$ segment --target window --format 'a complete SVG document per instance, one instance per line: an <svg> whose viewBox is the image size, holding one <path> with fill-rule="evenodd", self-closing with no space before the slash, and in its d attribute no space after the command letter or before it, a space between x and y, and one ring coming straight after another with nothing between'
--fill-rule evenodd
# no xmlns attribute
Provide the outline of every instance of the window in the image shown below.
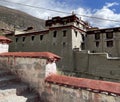
<svg viewBox="0 0 120 102"><path fill-rule="evenodd" d="M31 37L32 41L34 40L35 36L33 36Z"/></svg>
<svg viewBox="0 0 120 102"><path fill-rule="evenodd" d="M18 38L16 38L16 42L18 42Z"/></svg>
<svg viewBox="0 0 120 102"><path fill-rule="evenodd" d="M77 26L79 26L79 22L77 20L76 25Z"/></svg>
<svg viewBox="0 0 120 102"><path fill-rule="evenodd" d="M100 38L100 34L98 33L96 34L95 35L95 40L99 40Z"/></svg>
<svg viewBox="0 0 120 102"><path fill-rule="evenodd" d="M85 39L84 34L80 34L82 35L82 39L84 42Z"/></svg>
<svg viewBox="0 0 120 102"><path fill-rule="evenodd" d="M85 43L81 43L81 49L84 50L85 50Z"/></svg>
<svg viewBox="0 0 120 102"><path fill-rule="evenodd" d="M40 35L40 40L43 40L43 35Z"/></svg>
<svg viewBox="0 0 120 102"><path fill-rule="evenodd" d="M54 31L53 34L54 39L57 35L57 31Z"/></svg>
<svg viewBox="0 0 120 102"><path fill-rule="evenodd" d="M108 41L106 42L107 46L108 47L113 47L113 41Z"/></svg>
<svg viewBox="0 0 120 102"><path fill-rule="evenodd" d="M23 37L22 41L24 42L26 37Z"/></svg>
<svg viewBox="0 0 120 102"><path fill-rule="evenodd" d="M66 32L68 31L64 30L63 33L63 37L66 37Z"/></svg>
<svg viewBox="0 0 120 102"><path fill-rule="evenodd" d="M64 43L63 41L63 47L67 46L66 45L65 41Z"/></svg>
<svg viewBox="0 0 120 102"><path fill-rule="evenodd" d="M77 31L75 31L75 35L77 38Z"/></svg>
<svg viewBox="0 0 120 102"><path fill-rule="evenodd" d="M96 47L99 47L99 41L96 41Z"/></svg>
<svg viewBox="0 0 120 102"><path fill-rule="evenodd" d="M113 37L113 33L111 32L107 33L106 34L106 38L108 39L112 39Z"/></svg>

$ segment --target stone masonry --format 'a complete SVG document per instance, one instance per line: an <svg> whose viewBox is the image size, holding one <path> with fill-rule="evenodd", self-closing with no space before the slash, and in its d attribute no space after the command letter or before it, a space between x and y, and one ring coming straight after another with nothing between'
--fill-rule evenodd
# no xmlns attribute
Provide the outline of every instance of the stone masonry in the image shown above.
<svg viewBox="0 0 120 102"><path fill-rule="evenodd" d="M56 75L57 76L52 76L45 78L45 70L46 60L45 56L38 56L41 54L37 54L37 56L36 57L36 53L32 54L30 53L26 54L26 53L21 54L20 53L18 57L14 52L13 56L12 53L6 53L0 55L0 68L4 68L6 68L8 72L9 70L17 76L18 78L16 83L18 83L19 79L25 83L21 83L22 85L19 84L19 89L15 83L14 85L17 90L17 91L11 88L9 88L7 93L7 89L3 90L3 88L1 88L1 91L4 93L6 92L6 94L1 94L1 95L5 95L5 101L0 101L2 102L6 102L6 100L9 102L16 102L16 100L20 100L20 102L36 102L38 101L28 101L31 99L24 97L24 92L28 92L29 94L33 94L37 91L39 93L39 97L40 97L38 102L84 102L120 102L120 84L118 83L95 80L80 78L78 78L66 76ZM29 87L30 91L26 91L26 83L30 88ZM9 96L11 100L11 101L8 100L9 98ZM4 83L0 85L5 85ZM13 94L8 94L12 92ZM1 73L2 73L2 69L1 69ZM12 91L9 92L9 89L10 90ZM49 55L48 53L47 57ZM14 82L12 81L11 81L9 82ZM12 96L13 96L15 97L13 98ZM12 95L11 97L10 96L11 95Z"/></svg>
<svg viewBox="0 0 120 102"><path fill-rule="evenodd" d="M28 84L24 82L21 82L20 78L19 78L15 75L10 72L10 70L6 69L0 67L0 102L39 102L39 95L34 91L32 91Z"/></svg>

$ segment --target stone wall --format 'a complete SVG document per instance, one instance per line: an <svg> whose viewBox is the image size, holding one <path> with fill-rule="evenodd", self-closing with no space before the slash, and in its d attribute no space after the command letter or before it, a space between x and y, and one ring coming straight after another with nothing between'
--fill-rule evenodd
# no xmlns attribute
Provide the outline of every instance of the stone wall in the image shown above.
<svg viewBox="0 0 120 102"><path fill-rule="evenodd" d="M0 57L0 67L5 68L6 68L16 75L24 82L28 83L30 86L36 90L39 90L39 88L41 92L44 86L43 83L44 85L45 71L46 59L42 58L41 60L41 58L37 58L23 57Z"/></svg>
<svg viewBox="0 0 120 102"><path fill-rule="evenodd" d="M46 59L44 58L40 58L28 57L24 57L6 56L1 56L0 59L0 67L9 69L11 71L15 74L20 77L21 80L27 83L33 88L39 92L41 100L41 102L119 102L120 100L119 94L120 90L120 88L119 83L115 83L107 84L104 85L106 90L104 90L102 91L103 93L100 92L100 87L97 87L98 83L101 83L98 81L94 81L93 85L88 83L91 82L87 79L82 80L81 78L76 78L64 76L61 76L57 75L54 77L51 76L45 79L45 71ZM111 90L107 90L110 88L107 86L114 87L112 88L116 90L112 92L111 92ZM108 95L103 94L105 91ZM113 95L111 94L112 93L113 93ZM90 84L91 86L89 86ZM71 82L73 83L70 83ZM103 87L103 84L102 85ZM91 88L92 87L92 90Z"/></svg>
<svg viewBox="0 0 120 102"><path fill-rule="evenodd" d="M119 92L120 86L120 84L118 83L109 82L93 80L89 79L79 78L65 76L53 75L55 76L51 76L47 78L46 77L45 91L43 96L45 97L44 99L48 98L44 101L47 102L48 99L50 101L48 102L119 102L120 100ZM110 93L113 92L115 93Z"/></svg>
<svg viewBox="0 0 120 102"><path fill-rule="evenodd" d="M79 52L75 52L75 58L76 72L80 72L81 73L81 77L87 77L91 78L89 77L96 79L106 80L115 81L119 82L120 80L120 58L118 57L108 57L110 56L106 53L89 53L86 51L87 52L83 51L77 51Z"/></svg>
<svg viewBox="0 0 120 102"><path fill-rule="evenodd" d="M49 30L36 32L17 35L7 35L7 37L11 39L14 42L10 43L10 47L9 51L12 52L37 52L48 51L56 54L60 56L61 56L62 59L58 62L58 65L59 69L73 70L73 66L74 68L72 61L73 63L72 44L71 39L72 39L71 35L72 31L72 28L68 26L69 27L64 28L64 27L59 28L58 26L58 28L54 28ZM66 32L65 35L63 34L64 30ZM76 36L76 38L78 42L78 38ZM54 33L54 32L56 32L55 36ZM80 43L79 41L78 43Z"/></svg>

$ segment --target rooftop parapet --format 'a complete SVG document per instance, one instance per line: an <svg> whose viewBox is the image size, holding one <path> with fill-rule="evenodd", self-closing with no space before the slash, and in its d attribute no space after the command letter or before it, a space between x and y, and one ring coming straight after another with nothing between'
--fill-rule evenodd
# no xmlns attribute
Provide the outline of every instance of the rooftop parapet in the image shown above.
<svg viewBox="0 0 120 102"><path fill-rule="evenodd" d="M51 27L54 23L54 25L58 23L58 24L65 25L65 24L75 22L80 23L80 24L89 26L89 24L88 23L83 21L76 16L77 15L69 15L71 16L62 17L56 16L58 17L53 17L52 19L46 20L45 26L47 27Z"/></svg>

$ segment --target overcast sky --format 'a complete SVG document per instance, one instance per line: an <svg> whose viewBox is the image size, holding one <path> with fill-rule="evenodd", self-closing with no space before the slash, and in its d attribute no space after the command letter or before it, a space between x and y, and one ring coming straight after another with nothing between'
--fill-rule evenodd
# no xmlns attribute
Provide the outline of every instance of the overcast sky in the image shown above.
<svg viewBox="0 0 120 102"><path fill-rule="evenodd" d="M43 9L34 8L20 5L12 3L9 3L11 2L22 3L23 4L39 7L42 7L48 9L60 11L65 12L72 13L74 11L75 14L78 14L78 17L80 17L84 20L90 22L91 25L97 27L103 28L112 27L119 27L120 25L120 0L7 0L7 1L11 1L8 3L3 1L5 1L5 0L0 0L0 5L3 5L12 8L20 10L28 13L36 17L43 19L48 19L48 17L61 16L66 16L71 14L64 13L60 13L47 10ZM93 18L88 17L84 17L83 15L88 16L96 17L100 18L114 20L119 22L117 22L104 20L100 20Z"/></svg>

